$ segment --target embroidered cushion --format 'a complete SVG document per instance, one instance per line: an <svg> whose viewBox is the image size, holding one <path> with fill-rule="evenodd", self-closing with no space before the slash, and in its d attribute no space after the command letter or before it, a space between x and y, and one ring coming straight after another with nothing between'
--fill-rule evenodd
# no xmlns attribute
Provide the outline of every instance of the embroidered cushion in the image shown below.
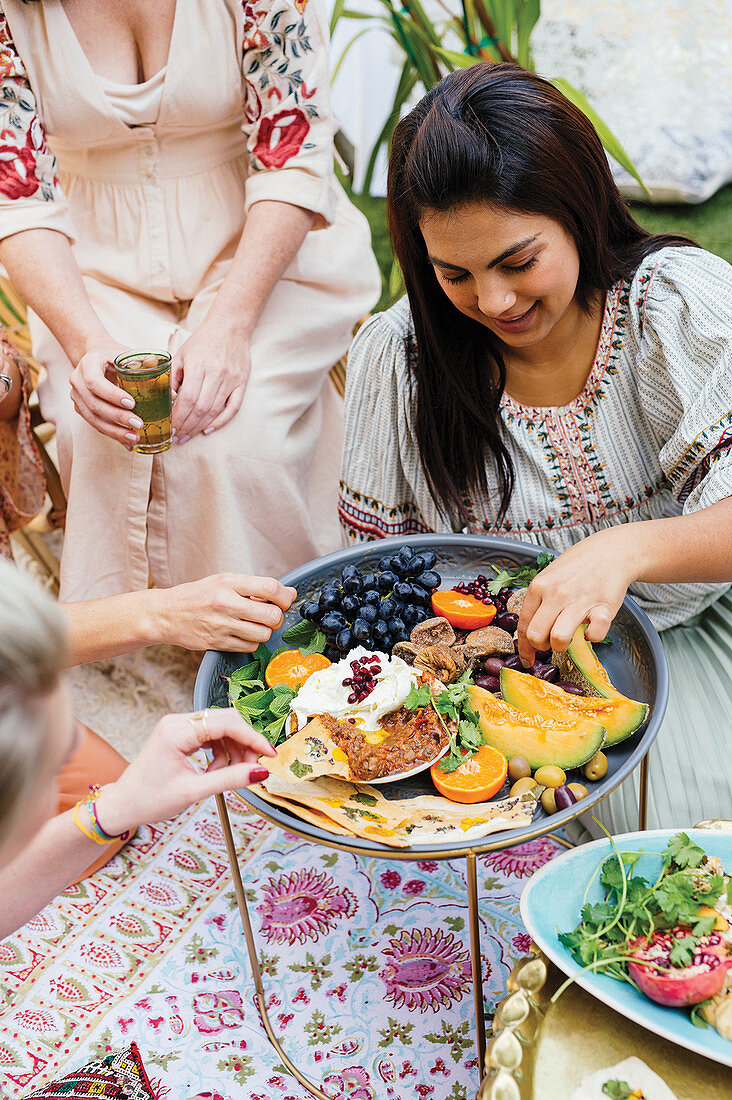
<svg viewBox="0 0 732 1100"><path fill-rule="evenodd" d="M112 1052L68 1074L60 1080L46 1085L26 1096L24 1100L119 1100L155 1100L155 1095L142 1062L137 1045L133 1042L128 1048Z"/></svg>

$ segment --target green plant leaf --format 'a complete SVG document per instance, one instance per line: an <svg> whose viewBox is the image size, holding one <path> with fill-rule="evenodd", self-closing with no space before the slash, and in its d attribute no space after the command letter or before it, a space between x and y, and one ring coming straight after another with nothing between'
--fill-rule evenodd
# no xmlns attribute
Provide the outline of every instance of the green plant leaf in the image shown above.
<svg viewBox="0 0 732 1100"><path fill-rule="evenodd" d="M373 29L372 27L366 27L357 33L345 46L334 68L331 79L331 84L334 83L343 62L353 46L358 40ZM362 17L368 18L366 15ZM356 12L353 16L356 17Z"/></svg>
<svg viewBox="0 0 732 1100"><path fill-rule="evenodd" d="M619 141L590 104L585 95L563 78L552 78L551 83L559 90L587 116L593 124L606 151L636 180L650 197L650 193L630 158Z"/></svg>
<svg viewBox="0 0 732 1100"><path fill-rule="evenodd" d="M533 69L533 64L531 60L530 38L534 28L540 16L540 0L515 0L516 16L516 35L517 39L516 52L517 59L520 65L527 69Z"/></svg>
<svg viewBox="0 0 732 1100"><path fill-rule="evenodd" d="M330 36L332 37L336 26L343 12L345 5L345 0L335 0L330 22Z"/></svg>
<svg viewBox="0 0 732 1100"><path fill-rule="evenodd" d="M435 47L433 51L453 69L460 68L467 68L473 66L479 60L474 56L468 53L459 53L455 51L445 49L442 47Z"/></svg>
<svg viewBox="0 0 732 1100"><path fill-rule="evenodd" d="M395 127L399 120L402 108L409 97L417 82L418 77L412 70L411 62L408 57L403 67L395 94L392 108L372 149L365 173L363 188L364 192L370 193L376 163L380 150L384 144L390 141Z"/></svg>

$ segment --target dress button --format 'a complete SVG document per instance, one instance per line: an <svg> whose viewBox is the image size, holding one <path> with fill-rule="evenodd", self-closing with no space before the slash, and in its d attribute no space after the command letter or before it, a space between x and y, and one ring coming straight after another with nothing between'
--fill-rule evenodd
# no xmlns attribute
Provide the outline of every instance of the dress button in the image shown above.
<svg viewBox="0 0 732 1100"><path fill-rule="evenodd" d="M162 263L158 263L154 265L153 270L155 274L160 274L164 272L164 267Z"/></svg>
<svg viewBox="0 0 732 1100"><path fill-rule="evenodd" d="M154 150L152 146L148 145L144 147L144 151L145 155L149 157L153 155L154 154Z"/></svg>
<svg viewBox="0 0 732 1100"><path fill-rule="evenodd" d="M155 174L153 169L149 168L145 170L145 174L146 178L150 179L154 179L155 178Z"/></svg>

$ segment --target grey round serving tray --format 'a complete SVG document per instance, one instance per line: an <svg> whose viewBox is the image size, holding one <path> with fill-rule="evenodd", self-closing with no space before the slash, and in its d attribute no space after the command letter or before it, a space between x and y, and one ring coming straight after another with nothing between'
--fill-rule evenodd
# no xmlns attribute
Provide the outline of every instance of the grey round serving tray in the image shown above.
<svg viewBox="0 0 732 1100"><path fill-rule="evenodd" d="M236 792L259 813L283 827L321 844L371 855L405 858L424 854L456 856L512 846L561 827L600 800L622 782L642 760L658 733L666 708L668 696L668 666L661 641L650 620L631 598L627 596L608 634L613 644L601 649L600 656L616 688L630 697L650 704L649 715L645 725L631 737L606 751L609 771L601 782L590 784L590 796L576 806L550 817L540 806L530 825L494 834L473 841L415 845L405 848L394 848L357 837L344 838L305 821L288 811L270 804L246 788ZM282 582L297 588L298 596L279 631L274 632L269 644L273 650L282 644L281 632L300 619L297 609L306 599L312 599L326 581L337 578L345 564L353 563L366 571L377 566L378 559L407 543L417 551L431 549L438 558L435 568L442 576L442 587L450 587L460 580L473 578L478 573L489 574L491 564L500 568L534 562L541 545L488 536L427 534L362 543L315 560L284 575ZM232 672L248 662L249 655L208 650L201 661L194 688L194 709L227 705L227 680ZM435 792L427 771L407 781L383 786L380 791L388 798L402 798ZM508 783L495 797L502 798L508 793Z"/></svg>

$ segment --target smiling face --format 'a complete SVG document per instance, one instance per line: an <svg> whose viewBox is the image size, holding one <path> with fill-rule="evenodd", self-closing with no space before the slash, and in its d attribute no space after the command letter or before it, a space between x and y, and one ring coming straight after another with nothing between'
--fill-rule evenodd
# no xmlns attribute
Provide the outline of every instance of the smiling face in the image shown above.
<svg viewBox="0 0 732 1100"><path fill-rule="evenodd" d="M500 209L484 203L470 203L446 212L431 211L421 218L420 227L437 280L445 294L460 312L485 326L509 349L540 347L551 333L574 326L581 314L576 295L580 263L576 246L571 236L559 222L540 214L524 214Z"/></svg>

